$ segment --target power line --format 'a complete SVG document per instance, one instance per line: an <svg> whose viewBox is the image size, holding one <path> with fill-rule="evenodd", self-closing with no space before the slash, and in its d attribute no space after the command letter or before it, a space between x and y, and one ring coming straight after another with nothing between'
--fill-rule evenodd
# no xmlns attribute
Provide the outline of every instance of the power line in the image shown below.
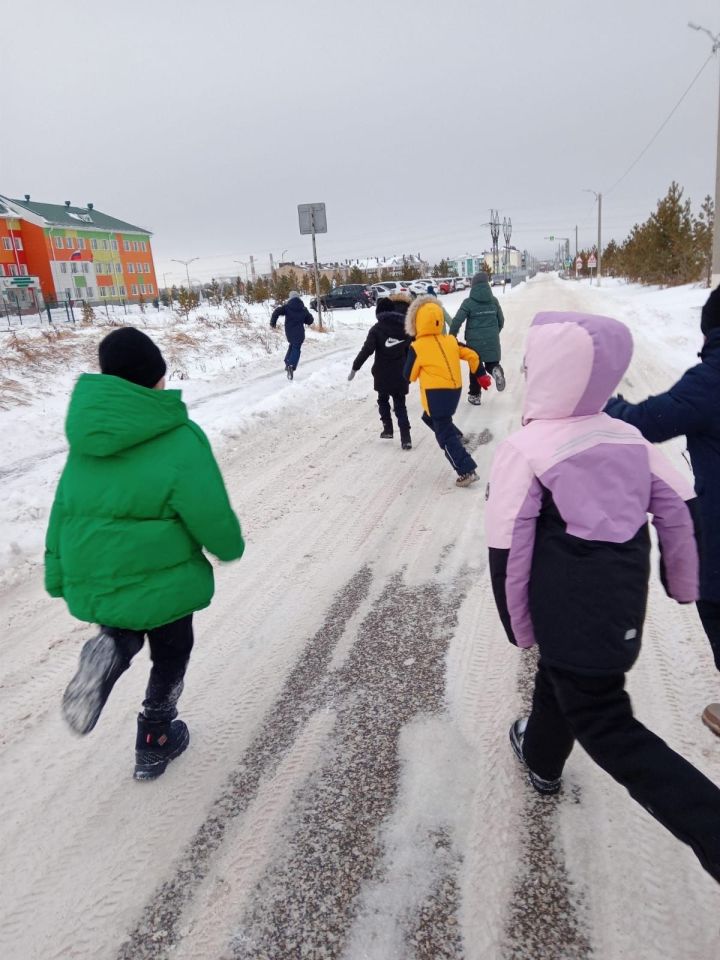
<svg viewBox="0 0 720 960"><path fill-rule="evenodd" d="M633 162L617 181L608 190L604 192L605 196L609 195L628 175L635 167L651 147L667 124L685 99L715 54L715 49L704 62L685 91L645 147Z"/></svg>

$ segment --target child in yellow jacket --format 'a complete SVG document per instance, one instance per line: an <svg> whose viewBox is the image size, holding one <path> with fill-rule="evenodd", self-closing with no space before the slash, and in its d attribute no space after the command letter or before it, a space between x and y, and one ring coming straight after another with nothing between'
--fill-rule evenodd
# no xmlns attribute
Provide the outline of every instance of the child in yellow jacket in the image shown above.
<svg viewBox="0 0 720 960"><path fill-rule="evenodd" d="M442 307L433 296L417 297L406 314L406 332L415 338L409 350L404 373L410 382L420 379L421 400L424 410L422 419L434 432L438 443L458 475L456 485L462 487L468 486L478 479L475 462L461 442L462 435L452 420L462 393L461 359L468 363L472 374L483 389L488 389L492 381L486 371L478 354L451 336L443 333L444 319Z"/></svg>

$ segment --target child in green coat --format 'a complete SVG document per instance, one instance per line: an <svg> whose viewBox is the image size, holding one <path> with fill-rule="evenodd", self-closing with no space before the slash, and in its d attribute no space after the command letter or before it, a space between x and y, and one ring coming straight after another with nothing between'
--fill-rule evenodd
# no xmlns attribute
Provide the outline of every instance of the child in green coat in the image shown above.
<svg viewBox="0 0 720 960"><path fill-rule="evenodd" d="M99 634L83 646L78 670L63 697L63 714L73 730L82 735L92 731L115 683L148 637L152 668L137 727L135 779L152 779L163 773L168 763L186 749L190 736L176 709L193 643L192 613L209 605L214 591L213 570L202 549L227 562L242 556L244 540L207 438L190 419L178 390L164 390L166 365L157 346L142 331L124 327L109 334L99 346L100 373L80 376L71 398L65 427L70 450L56 493L46 538L45 581L50 596L63 597L75 618L101 625Z"/></svg>

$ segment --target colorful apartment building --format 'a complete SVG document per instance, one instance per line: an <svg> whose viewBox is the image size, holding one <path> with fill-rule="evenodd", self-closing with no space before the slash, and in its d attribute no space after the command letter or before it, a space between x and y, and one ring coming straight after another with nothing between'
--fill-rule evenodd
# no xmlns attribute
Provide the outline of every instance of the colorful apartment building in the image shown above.
<svg viewBox="0 0 720 960"><path fill-rule="evenodd" d="M27 194L22 201L0 196L0 289L25 285L39 288L46 302L85 300L97 302L151 300L157 296L158 290L150 239L150 231L102 213L89 204L85 207L74 206L68 201L63 205L34 202ZM20 276L31 277L30 281L16 281L5 279Z"/></svg>

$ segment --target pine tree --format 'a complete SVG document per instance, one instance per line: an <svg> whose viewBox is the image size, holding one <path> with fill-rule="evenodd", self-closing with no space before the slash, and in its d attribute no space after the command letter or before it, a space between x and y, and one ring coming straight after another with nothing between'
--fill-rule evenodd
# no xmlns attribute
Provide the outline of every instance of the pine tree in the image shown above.
<svg viewBox="0 0 720 960"><path fill-rule="evenodd" d="M714 203L711 196L707 195L702 203L699 215L694 221L694 226L696 253L701 267L702 275L709 289L712 282L712 255L714 220Z"/></svg>
<svg viewBox="0 0 720 960"><path fill-rule="evenodd" d="M348 276L348 283L359 284L366 282L366 276L363 270L356 265L354 265L351 269Z"/></svg>
<svg viewBox="0 0 720 960"><path fill-rule="evenodd" d="M325 295L330 292L331 286L331 280L324 274L320 276L319 284L321 295Z"/></svg>
<svg viewBox="0 0 720 960"><path fill-rule="evenodd" d="M83 301L82 310L82 324L87 325L92 325L95 321L95 314L92 305L87 301Z"/></svg>

